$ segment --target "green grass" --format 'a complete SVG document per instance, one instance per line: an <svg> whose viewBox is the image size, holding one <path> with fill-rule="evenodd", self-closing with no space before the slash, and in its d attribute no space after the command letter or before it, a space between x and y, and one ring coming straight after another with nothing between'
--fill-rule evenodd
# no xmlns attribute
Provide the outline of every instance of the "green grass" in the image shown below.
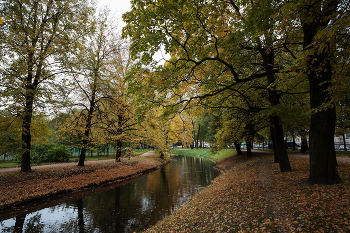
<svg viewBox="0 0 350 233"><path fill-rule="evenodd" d="M227 157L237 152L233 149L227 149L221 150L216 153L211 153L213 152L209 149L173 149L174 153L182 155L193 156L198 157L202 157L216 161L218 161Z"/></svg>
<svg viewBox="0 0 350 233"><path fill-rule="evenodd" d="M6 161L0 161L0 168L11 167L19 166L19 164L18 164L14 161L10 161L4 160Z"/></svg>
<svg viewBox="0 0 350 233"><path fill-rule="evenodd" d="M346 156L350 157L350 151L336 151L336 155L339 156Z"/></svg>
<svg viewBox="0 0 350 233"><path fill-rule="evenodd" d="M97 156L96 154L93 154L93 156L89 156L91 155L88 153L85 158L85 161L97 160L110 159L114 159L115 157L115 153L109 153L109 156L102 155L98 157ZM9 160L11 161L4 160L6 161L0 161L0 168L12 167L21 166L13 160ZM134 156L136 156L144 153L151 150L152 149L138 149L140 150L135 149L133 155ZM73 157L72 156L68 162L73 162L75 158L76 159L79 159L78 155ZM35 165L39 165L37 164L31 164L32 166ZM44 164L46 163L42 163L40 164ZM48 163L46 164L50 164L52 163Z"/></svg>

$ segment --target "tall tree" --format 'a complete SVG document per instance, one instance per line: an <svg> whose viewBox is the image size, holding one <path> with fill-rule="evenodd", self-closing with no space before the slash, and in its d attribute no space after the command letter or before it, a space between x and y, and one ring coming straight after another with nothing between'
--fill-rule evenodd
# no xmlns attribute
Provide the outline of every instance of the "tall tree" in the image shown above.
<svg viewBox="0 0 350 233"><path fill-rule="evenodd" d="M334 138L336 115L335 105L332 93L333 86L337 85L335 75L343 76L344 67L348 66L347 58L342 55L345 48L338 44L340 38L349 33L348 27L349 23L349 1L330 0L320 1L315 0L302 3L298 1L294 4L286 6L293 13L296 14L289 17L298 17L297 20L300 20L303 43L303 52L298 63L305 75L309 79L310 95L310 103L312 111L310 130L310 173L309 180L311 183L332 184L340 182L340 178L336 167L336 156L334 146ZM338 64L345 59L345 63Z"/></svg>
<svg viewBox="0 0 350 233"><path fill-rule="evenodd" d="M78 92L73 95L75 106L79 106L82 110L79 116L84 120L84 131L82 137L82 146L78 166L84 166L84 162L91 134L92 127L98 123L98 116L103 99L110 98L114 95L112 90L116 88L115 84L113 80L116 78L115 74L111 73L109 67L113 65L114 60L120 56L120 49L124 42L117 33L116 25L110 19L108 9L104 9L95 18L93 31L89 33L86 40L80 40L81 45L69 59L69 63L71 70L73 79L72 86Z"/></svg>
<svg viewBox="0 0 350 233"><path fill-rule="evenodd" d="M60 67L58 57L67 55L73 45L75 38L82 35L88 22L87 17L94 11L88 0L64 0L60 1L50 0L7 0L2 2L0 9L0 15L6 16L9 20L5 20L3 27L4 33L1 34L0 41L2 48L2 52L6 55L2 57L1 76L2 89L8 99L9 103L13 102L21 106L22 125L22 136L23 145L21 171L30 171L31 131L33 111L43 97L43 93L48 93L55 90L48 87L62 70L58 69Z"/></svg>
<svg viewBox="0 0 350 233"><path fill-rule="evenodd" d="M150 97L149 101L158 101L172 95L178 98L178 108L186 108L190 102L201 101L206 98L219 96L226 92L240 91L241 85L252 84L254 80L266 79L272 94L277 92L272 88L276 81L275 75L280 72L282 66L275 63L274 50L282 48L274 42L274 29L269 29L279 20L269 17L279 9L279 4L273 1L264 1L265 4L251 2L219 1L209 1L189 0L181 2L169 2L164 0L150 3L146 1L140 1L134 2L132 10L123 16L128 25L124 28L125 35L132 36L133 42L131 47L135 57L141 55L140 60L142 64L150 64L153 53L164 44L166 51L170 53L172 57L163 68L157 68L160 74L149 78L149 86L146 79L139 81L135 75L131 84L135 89L142 88L148 92L156 91L158 98ZM276 145L281 171L290 171L291 169L283 140L283 129L276 113L273 121L275 133L274 138L279 137L281 146ZM279 105L279 93L271 101L271 105ZM261 20L257 20L254 12L258 12ZM136 66L138 72L141 66ZM142 101L140 96L136 101ZM265 9L259 11L261 7ZM256 22L265 22L260 24Z"/></svg>

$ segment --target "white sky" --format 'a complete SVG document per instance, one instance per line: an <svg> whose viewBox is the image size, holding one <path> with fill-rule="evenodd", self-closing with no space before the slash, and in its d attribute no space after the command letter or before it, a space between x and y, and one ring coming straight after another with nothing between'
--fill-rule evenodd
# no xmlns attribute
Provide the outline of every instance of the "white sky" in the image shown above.
<svg viewBox="0 0 350 233"><path fill-rule="evenodd" d="M121 23L121 27L125 26L125 25L122 20L122 14L124 14L126 12L131 10L131 7L130 0L96 0L99 7L108 6L111 11L111 15L112 15L116 16L118 21ZM163 55L165 59L169 59L171 57L163 52L165 51L158 51L154 56L153 58L160 62L157 64L164 64Z"/></svg>
<svg viewBox="0 0 350 233"><path fill-rule="evenodd" d="M130 0L96 0L98 4L100 7L107 6L110 8L111 12L112 15L116 15L121 22L122 22L121 18L123 13L127 12L127 11L131 10L131 7Z"/></svg>

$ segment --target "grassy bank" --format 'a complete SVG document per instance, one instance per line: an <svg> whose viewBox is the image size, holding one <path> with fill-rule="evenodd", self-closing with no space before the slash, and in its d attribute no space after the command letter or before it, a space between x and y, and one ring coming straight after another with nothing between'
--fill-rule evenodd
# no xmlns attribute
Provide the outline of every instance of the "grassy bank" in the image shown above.
<svg viewBox="0 0 350 233"><path fill-rule="evenodd" d="M190 156L199 157L210 159L216 161L216 162L225 158L236 153L236 150L232 149L226 149L219 151L216 153L212 153L210 149L176 149L172 150L177 154Z"/></svg>

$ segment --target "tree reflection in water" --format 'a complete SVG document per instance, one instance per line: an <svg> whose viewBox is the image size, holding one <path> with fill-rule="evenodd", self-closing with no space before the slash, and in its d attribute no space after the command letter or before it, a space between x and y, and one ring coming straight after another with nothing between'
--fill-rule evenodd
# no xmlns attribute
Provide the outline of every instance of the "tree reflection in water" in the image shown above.
<svg viewBox="0 0 350 233"><path fill-rule="evenodd" d="M189 198L208 185L218 174L210 161L189 157L176 156L167 166L125 185L80 199L48 208L29 214L0 222L0 232L15 232L14 230L18 228L18 232L126 232L136 232L141 231L156 223L187 202Z"/></svg>

